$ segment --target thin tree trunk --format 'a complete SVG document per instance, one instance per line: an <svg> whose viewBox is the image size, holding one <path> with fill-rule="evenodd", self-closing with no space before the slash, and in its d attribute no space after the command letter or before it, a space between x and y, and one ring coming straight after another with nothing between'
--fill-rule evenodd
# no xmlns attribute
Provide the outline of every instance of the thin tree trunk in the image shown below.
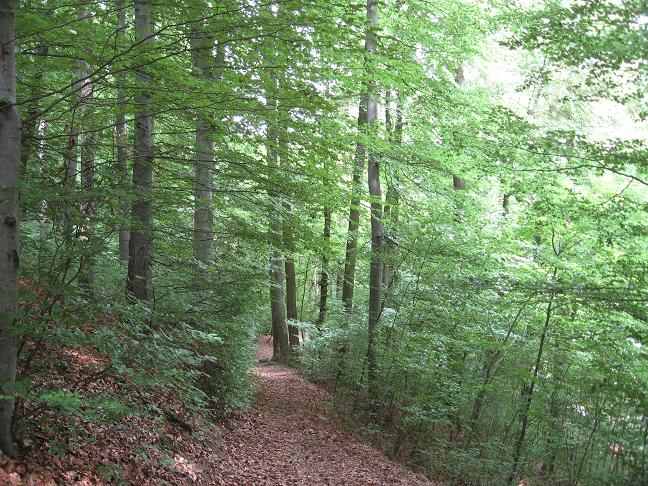
<svg viewBox="0 0 648 486"><path fill-rule="evenodd" d="M94 255L93 255L95 239L94 222L94 208L95 198L92 194L95 188L95 169L96 139L93 133L87 133L82 137L81 148L81 161L82 165L81 176L81 184L85 192L84 200L82 204L82 208L83 223L80 230L80 236L83 240L84 250L80 263L79 279L79 283L85 294L89 296L93 294L94 272Z"/></svg>
<svg viewBox="0 0 648 486"><path fill-rule="evenodd" d="M360 198L362 190L362 185L361 181L365 163L366 153L365 147L363 142L359 140L356 144L356 149L351 186L352 193L350 205L347 238L344 267L342 283L342 300L346 311L351 312L353 306L358 235ZM362 136L367 121L366 102L366 96L362 95L359 105L358 124L360 133Z"/></svg>
<svg viewBox="0 0 648 486"><path fill-rule="evenodd" d="M129 186L129 179L126 148L125 91L126 76L124 72L121 72L116 75L117 79L117 111L115 127L115 136L117 147L117 169L119 176L119 187L120 191L119 202L119 215L120 219L119 234L119 256L122 261L128 262L129 258L129 250L130 228L128 220L129 210L129 203L126 191ZM126 9L125 0L120 0L118 14L118 24L117 43L119 48L125 45L126 21Z"/></svg>
<svg viewBox="0 0 648 486"><path fill-rule="evenodd" d="M520 307L510 325L505 336L500 345L500 349L496 350L490 358L483 363L482 378L482 382L475 399L469 423L469 431L465 443L465 447L469 447L476 433L476 429L480 419L488 385L492 382L495 372L495 366L510 338L517 324L521 318L524 310L530 301L530 298Z"/></svg>
<svg viewBox="0 0 648 486"><path fill-rule="evenodd" d="M272 188L268 193L273 206L270 218L271 245L275 246L270 253L270 267L269 271L270 283L270 296L273 342L273 361L284 362L290 362L290 346L286 322L285 299L284 289L285 279L284 271L285 265L283 256L277 246L281 242L282 227L279 209L280 205L275 192ZM268 130L268 165L276 170L278 157L276 147L278 140L275 122L270 122Z"/></svg>
<svg viewBox="0 0 648 486"><path fill-rule="evenodd" d="M452 177L453 183L453 188L456 190L465 190L465 183L463 179L453 173ZM463 85L464 79L464 70L463 65L460 65L455 76L455 83L459 86ZM458 221L461 221L461 216L460 212L458 212L455 219Z"/></svg>
<svg viewBox="0 0 648 486"><path fill-rule="evenodd" d="M455 82L458 86L462 85L465 79L464 71L464 67L462 63L457 69L457 71L455 75Z"/></svg>
<svg viewBox="0 0 648 486"><path fill-rule="evenodd" d="M78 170L78 126L77 122L78 110L78 105L72 112L70 124L65 128L69 128L69 136L63 164L63 178L62 182L63 196L63 232L66 239L72 237L73 219L73 211L70 202L72 195L76 189L76 182Z"/></svg>
<svg viewBox="0 0 648 486"><path fill-rule="evenodd" d="M387 176L387 190L383 212L383 219L385 226L385 233L387 234L391 214L395 195L395 190L392 179L387 173L387 169L384 170ZM385 247L382 278L383 289L389 289L389 278L391 265L390 256L390 246L391 239L388 238L385 243ZM393 131L392 122L390 93L388 90L385 95L385 124L387 135L387 141L391 144L393 141Z"/></svg>
<svg viewBox="0 0 648 486"><path fill-rule="evenodd" d="M331 228L331 209L328 207L324 207L324 221L323 238L325 243L325 247L322 256L322 267L320 277L320 292L319 309L318 324L322 324L326 321L329 280L329 269L328 246L330 244Z"/></svg>
<svg viewBox="0 0 648 486"><path fill-rule="evenodd" d="M528 424L529 412L538 375L544 348L545 341L551 319L555 294L552 290L546 311L544 325L540 337L537 355L534 363L532 379L530 383L525 385L523 392L523 405L520 417L521 425L518 437L514 446L511 471L507 483L510 486L512 485L517 473ZM555 268L553 274L553 280L555 280L557 269Z"/></svg>
<svg viewBox="0 0 648 486"><path fill-rule="evenodd" d="M387 294L389 295L389 291L396 279L396 270L394 265L398 252L398 247L395 240L394 230L398 224L399 214L399 196L397 187L398 175L394 169L391 173L387 183L387 191L383 217L389 231L385 230L385 239L383 275L383 285ZM394 126L392 131L391 113L389 109L385 110L386 125L388 130L389 140L395 147L400 147L402 140L403 121L402 114L402 108L400 95L398 93L396 103L396 116Z"/></svg>
<svg viewBox="0 0 648 486"><path fill-rule="evenodd" d="M90 81L86 79L90 67L86 61L78 60L78 72L79 80L82 84L80 88L81 102L79 109L79 119L82 130L79 139L81 162L81 185L84 191L84 197L81 206L81 213L83 220L80 226L80 236L83 242L84 250L80 260L79 283L85 294L90 297L93 293L94 271L94 260L92 252L94 251L94 230L93 226L94 198L93 194L95 182L95 176L96 135L92 129L93 114L92 109L94 87ZM86 25L89 14L86 6L82 4L79 18L82 23Z"/></svg>
<svg viewBox="0 0 648 486"><path fill-rule="evenodd" d="M503 217L507 217L509 213L510 204L510 200L511 194L504 194L503 196L502 203Z"/></svg>
<svg viewBox="0 0 648 486"><path fill-rule="evenodd" d="M213 170L214 158L213 154L214 144L211 134L210 122L198 114L196 121L196 156L195 168L193 254L195 259L205 265L209 264L212 255L214 234L213 229L213 212L212 208L213 192ZM194 54L194 75L199 78L206 79L211 79L212 75L210 62L213 46L213 39L204 32L195 32L192 36L192 50ZM219 52L223 51L221 46Z"/></svg>
<svg viewBox="0 0 648 486"><path fill-rule="evenodd" d="M377 369L375 349L375 330L378 325L382 304L383 237L382 210L383 206L380 179L380 167L378 155L373 149L368 149L368 185L371 202L371 256L369 286L368 339L367 359L368 383L371 396L377 397L376 388ZM367 11L368 29L365 47L369 68L373 61L370 57L375 53L377 40L374 30L377 25L377 0L367 0ZM377 107L374 84L370 82L367 87L367 126L371 127L377 120Z"/></svg>
<svg viewBox="0 0 648 486"><path fill-rule="evenodd" d="M335 297L341 300L342 296L344 277L344 262L340 261L336 261L336 268L335 275L336 273L335 284Z"/></svg>
<svg viewBox="0 0 648 486"><path fill-rule="evenodd" d="M153 119L150 110L150 93L151 75L142 71L136 71L136 84L140 90L135 100L136 104L134 142L133 183L134 199L132 210L132 225L129 246L128 288L137 299L149 301L152 297L152 244L153 246L151 203L151 196L153 177ZM134 0L135 10L135 40L145 47L153 41L153 25L150 0Z"/></svg>
<svg viewBox="0 0 648 486"><path fill-rule="evenodd" d="M39 128L39 124L42 118L39 115L39 107L37 101L33 101L30 106L25 115L25 120L22 124L22 128L21 133L22 137L21 146L21 177L26 177L31 157L38 149L38 142L40 138L38 132ZM36 100L41 98L43 90L42 84L35 82L30 90L29 99ZM45 60L49 52L49 45L41 45L36 50L38 56ZM43 64L37 63L36 79L42 78L43 72Z"/></svg>
<svg viewBox="0 0 648 486"><path fill-rule="evenodd" d="M559 411L557 405L557 401L558 385L552 394L550 400L549 411L549 415L552 421L546 432L547 435L545 443L545 447L549 454L548 460L543 462L540 472L547 482L551 481L554 474L555 465L557 453L556 440L556 432L554 424L559 418Z"/></svg>
<svg viewBox="0 0 648 486"><path fill-rule="evenodd" d="M287 198L280 203L274 190L270 192L274 210L271 216L271 229L276 257L274 264L276 277L281 276L281 281L272 281L277 292L281 291L281 316L278 315L279 303L273 303L273 324L277 313L277 327L280 331L280 340L278 346L279 355L276 359L283 362L290 361L291 348L299 347L299 329L294 325L287 326L286 318L295 321L299 320L297 302L297 290L295 269L293 236L290 218L291 212L291 206ZM269 159L269 166L275 169L281 164L283 168L288 169L291 161L287 155L289 148L281 135L285 128L280 125L280 99L283 95L282 85L285 81L286 72L278 71L269 90L269 96L272 109L271 118L268 122L268 136L270 144ZM278 21L284 13L281 2L271 2L270 10L276 6L276 11L270 14ZM279 54L273 46L272 59L276 60ZM278 151L280 145L284 149L283 156L280 161ZM284 246L284 255L276 248L280 245Z"/></svg>
<svg viewBox="0 0 648 486"><path fill-rule="evenodd" d="M289 221L291 209L291 205L286 201L283 205L285 213L285 218L283 226L283 232L284 242L287 254L285 259L286 309L287 318L291 321L298 321L297 288L295 263L293 255L294 249L294 239L292 231L291 222ZM290 346L294 348L299 346L300 342L299 335L299 327L289 323L288 328L289 340Z"/></svg>
<svg viewBox="0 0 648 486"><path fill-rule="evenodd" d="M15 14L16 2L11 0L0 0L0 58L2 62L0 66L0 254L0 303L0 396L12 396L16 373L16 340L13 328L16 323L16 312L18 296L19 244L18 200L18 185L21 157L21 121L16 105L15 46ZM11 457L16 457L17 453L11 434L11 423L13 412L13 399L0 399L0 451Z"/></svg>
<svg viewBox="0 0 648 486"><path fill-rule="evenodd" d="M38 177L42 177L44 170L44 164L42 164L42 155L44 151L44 140L45 122L42 115L38 113L40 108L38 101L32 101L24 117L21 133L21 160L20 179L23 180L30 176L29 169L34 154ZM45 221L46 203L44 199L39 202L38 208L39 231L41 238L45 239ZM36 82L32 85L28 99L37 100L41 99L43 91L43 84ZM49 51L49 45L43 44L36 49L37 55L46 61ZM42 64L38 62L35 79L41 79L44 71Z"/></svg>
<svg viewBox="0 0 648 486"><path fill-rule="evenodd" d="M282 244L283 233L281 210L283 206L278 198L276 189L271 186L268 191L269 198L272 205L271 212L269 216L271 245L269 274L270 278L270 295L273 341L273 355L272 360L285 363L290 361L290 345L286 320L285 297L285 260L278 246ZM270 117L267 123L267 164L271 171L276 171L279 164L278 148L279 140L278 132L279 116L279 108L278 95L280 84L276 78L269 90L268 103Z"/></svg>

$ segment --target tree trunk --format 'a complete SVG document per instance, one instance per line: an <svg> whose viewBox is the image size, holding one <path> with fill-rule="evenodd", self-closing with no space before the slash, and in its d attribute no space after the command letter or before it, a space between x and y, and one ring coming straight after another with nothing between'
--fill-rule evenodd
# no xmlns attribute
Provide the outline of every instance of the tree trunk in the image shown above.
<svg viewBox="0 0 648 486"><path fill-rule="evenodd" d="M94 87L88 79L89 64L85 61L78 60L78 79L81 84L80 89L81 97L79 111L79 119L81 130L79 138L81 161L81 185L84 191L81 207L81 215L83 219L80 225L79 235L83 244L84 250L80 260L79 284L86 296L91 296L93 292L94 273L94 232L93 223L94 203L95 199L93 195L95 180L96 137L92 124L94 114L92 108ZM89 16L86 6L82 4L79 19L85 25Z"/></svg>
<svg viewBox="0 0 648 486"><path fill-rule="evenodd" d="M380 168L378 155L371 147L368 151L368 185L371 202L371 256L369 286L368 339L367 364L369 389L372 397L377 397L376 382L375 330L379 321L382 304L383 237L382 210L383 206L380 179ZM377 25L377 0L367 0L367 17L369 30L367 34L365 48L367 55L367 64L370 69L373 61L371 57L375 52L377 39L374 30ZM371 127L377 120L377 104L375 98L374 85L371 81L367 87L367 126Z"/></svg>
<svg viewBox="0 0 648 486"><path fill-rule="evenodd" d="M96 139L93 133L87 133L82 137L81 146L81 183L85 193L81 209L83 220L79 233L83 242L84 250L80 262L79 283L85 294L90 297L93 293L94 271L94 245L95 241L94 220L93 222L95 198L92 194L95 187L95 169Z"/></svg>
<svg viewBox="0 0 648 486"><path fill-rule="evenodd" d="M287 318L292 321L298 321L297 293L295 261L291 256L287 256L285 261L286 283L286 306ZM299 332L299 328L291 323L288 327L290 347L297 347L300 345Z"/></svg>
<svg viewBox="0 0 648 486"><path fill-rule="evenodd" d="M389 296L389 291L396 279L396 268L394 264L398 254L398 247L395 240L394 230L398 224L399 214L399 196L397 187L398 179L398 174L394 169L388 178L386 199L385 204L383 218L388 228L385 232L384 250L383 285L386 292ZM402 140L403 121L402 114L402 108L400 94L398 94L396 102L396 119L392 130L391 114L389 109L385 109L385 119L390 143L396 147L400 147ZM387 304L385 297L385 305Z"/></svg>
<svg viewBox="0 0 648 486"><path fill-rule="evenodd" d="M464 180L453 173L452 177L453 183L453 188L456 190L465 190L465 184ZM455 76L455 83L459 86L463 85L464 79L464 70L463 65L460 65ZM462 220L461 211L457 211L455 218L459 223Z"/></svg>
<svg viewBox="0 0 648 486"><path fill-rule="evenodd" d="M132 225L129 246L128 288L137 299L149 301L152 297L152 228L151 197L153 169L153 120L150 110L150 93L151 75L141 70L136 72L136 84L139 90L135 100L136 104L134 142L133 181L134 202L132 208ZM153 24L149 0L134 0L135 10L135 41L145 47L153 41Z"/></svg>
<svg viewBox="0 0 648 486"><path fill-rule="evenodd" d="M270 244L272 248L270 255L270 293L273 340L273 355L272 360L285 363L290 361L290 355L291 351L286 320L285 297L284 289L285 281L285 262L282 254L278 247L282 243L283 231L281 212L282 204L279 202L275 188L271 186L268 191L269 198L272 205L270 216ZM270 119L268 121L266 150L268 167L272 170L277 170L279 162L278 151L278 128L279 107L277 95L279 88L279 80L275 78L274 85L269 89L268 103Z"/></svg>
<svg viewBox="0 0 648 486"><path fill-rule="evenodd" d="M42 118L39 115L39 106L37 101L33 101L26 112L21 131L22 138L21 143L21 178L26 177L31 157L38 149L39 135L39 124ZM30 90L29 99L34 100L39 100L42 96L43 88L42 84L35 82ZM38 56L44 60L47 58L49 51L49 46L44 44L37 47L36 51ZM36 67L36 78L39 79L43 77L43 66L39 63Z"/></svg>
<svg viewBox="0 0 648 486"><path fill-rule="evenodd" d="M287 254L285 259L286 299L286 313L289 320L294 321L298 321L297 291L295 261L292 255L294 251L294 238L292 232L291 222L289 221L291 209L291 205L286 202L282 205L286 213L283 228L283 232L284 242ZM289 342L291 347L298 347L300 343L299 334L299 328L292 324L288 325Z"/></svg>
<svg viewBox="0 0 648 486"><path fill-rule="evenodd" d="M213 170L214 158L213 154L214 144L211 134L210 122L198 114L196 122L196 156L195 168L193 254L195 259L205 265L209 264L212 255L214 234L213 229L213 212L212 208L213 192ZM192 50L194 54L194 75L199 78L209 79L213 76L209 65L213 46L213 39L203 32L194 32L192 36Z"/></svg>
<svg viewBox="0 0 648 486"><path fill-rule="evenodd" d="M115 136L117 147L117 169L119 176L119 187L120 191L119 202L119 256L122 261L128 262L129 256L130 227L128 222L129 208L129 202L126 193L129 183L126 148L125 91L126 76L124 72L120 72L116 75L117 81L117 111L115 127ZM118 14L118 29L117 38L118 48L124 47L125 43L126 21L126 9L125 0L120 0Z"/></svg>
<svg viewBox="0 0 648 486"><path fill-rule="evenodd" d="M75 191L78 168L77 151L78 153L78 128L77 124L78 106L72 112L70 124L65 128L69 128L69 136L63 164L63 178L62 182L63 198L63 232L66 239L72 237L73 223L73 210L70 203L72 196Z"/></svg>
<svg viewBox="0 0 648 486"><path fill-rule="evenodd" d="M328 290L329 282L329 269L328 246L330 244L331 226L331 209L328 207L324 207L324 223L323 238L326 245L322 254L322 267L320 277L320 292L319 309L318 324L322 324L325 322L327 313Z"/></svg>
<svg viewBox="0 0 648 486"><path fill-rule="evenodd" d="M290 362L290 346L286 321L284 285L285 281L284 269L285 265L283 256L276 246L281 242L282 228L279 209L280 204L277 200L275 191L271 189L269 195L274 209L270 215L270 223L271 243L274 247L270 254L270 267L269 271L270 281L270 296L273 342L273 354L272 361L285 362ZM273 122L270 122L268 130L268 165L272 168L276 168L278 159L276 146L277 142L277 133Z"/></svg>
<svg viewBox="0 0 648 486"><path fill-rule="evenodd" d="M475 399L469 423L469 431L465 441L465 448L469 447L476 434L476 430L481 416L482 409L486 396L487 387L490 385L494 377L495 366L505 347L508 343L511 336L524 311L530 300L528 300L517 312L509 327L505 336L500 345L500 349L496 350L483 364L482 377L482 382Z"/></svg>
<svg viewBox="0 0 648 486"><path fill-rule="evenodd" d="M15 49L15 14L16 2L11 0L0 0L0 91L0 256L0 306L0 395L12 397L16 374L16 339L12 328L16 323L16 312L18 297L19 244L18 200L18 185L21 157L21 123L16 104ZM11 423L13 412L13 399L1 399L0 404L0 451L11 457L16 457L17 453L11 434Z"/></svg>
<svg viewBox="0 0 648 486"><path fill-rule="evenodd" d="M276 249L271 251L270 262L270 291L273 345L273 353L272 360L280 362L288 362L290 358L290 349L284 304L284 261L280 251ZM271 223L271 232L279 231L280 224L276 223Z"/></svg>
<svg viewBox="0 0 648 486"><path fill-rule="evenodd" d="M346 311L349 312L353 309L353 303L355 280L355 274L357 255L357 246L359 222L359 217L360 197L362 190L362 185L361 180L364 168L366 153L364 144L361 140L356 143L356 151L351 185L352 193L350 204L349 218L346 247L344 268L342 284L342 300ZM359 105L358 124L361 135L363 134L367 119L366 104L366 97L362 95Z"/></svg>
<svg viewBox="0 0 648 486"><path fill-rule="evenodd" d="M270 309L272 316L272 332L273 342L272 361L277 361L284 363L290 361L290 344L288 340L288 330L286 327L286 311L284 307L284 272L283 268L284 264L283 258L279 250L272 250L270 257ZM273 223L274 229L277 230L279 225Z"/></svg>
<svg viewBox="0 0 648 486"><path fill-rule="evenodd" d="M507 483L510 486L512 485L517 473L528 424L529 412L538 375L544 348L545 341L551 319L555 294L552 290L550 296L545 315L544 325L540 336L538 350L535 361L534 361L532 378L530 383L525 385L523 389L523 402L520 417L521 427L513 451L511 471ZM554 281L558 270L557 269L554 269L553 276Z"/></svg>
<svg viewBox="0 0 648 486"><path fill-rule="evenodd" d="M45 170L44 164L38 162L42 161L42 156L44 151L45 127L45 119L39 111L41 109L37 100L41 100L44 88L41 83L34 82L30 90L29 99L33 101L28 106L27 111L23 119L21 134L21 159L20 180L25 180L30 177L29 170L34 154L37 170L37 177L42 177ZM47 204L43 198L38 205L39 218L39 230L41 238L45 239L45 219L44 215ZM45 61L49 53L49 46L46 44L41 44L36 50L38 56ZM36 67L36 74L35 79L41 79L44 71L42 64L38 63ZM19 194L19 201L21 197Z"/></svg>

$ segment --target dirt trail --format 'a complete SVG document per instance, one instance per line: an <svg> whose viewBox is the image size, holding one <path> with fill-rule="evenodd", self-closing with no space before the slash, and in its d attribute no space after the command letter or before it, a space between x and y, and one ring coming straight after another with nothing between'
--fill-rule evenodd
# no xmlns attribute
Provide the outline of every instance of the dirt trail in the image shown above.
<svg viewBox="0 0 648 486"><path fill-rule="evenodd" d="M220 478L216 484L238 486L327 485L369 486L382 485L432 486L436 485L422 475L414 473L391 461L378 451L358 438L344 431L337 420L326 409L328 394L306 381L289 368L274 364L262 363L252 369L257 376L259 388L251 410L242 414L232 422L232 431L226 435L219 454L221 459L217 467L220 471ZM271 341L262 337L257 357L266 360L272 354Z"/></svg>

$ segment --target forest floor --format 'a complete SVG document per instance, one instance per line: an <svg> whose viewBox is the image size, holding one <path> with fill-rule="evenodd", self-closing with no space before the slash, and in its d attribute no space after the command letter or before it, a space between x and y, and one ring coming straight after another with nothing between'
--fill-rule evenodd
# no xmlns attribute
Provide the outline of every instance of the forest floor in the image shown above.
<svg viewBox="0 0 648 486"><path fill-rule="evenodd" d="M261 337L257 353L260 363L252 369L258 380L258 390L251 409L233 421L232 431L225 438L221 448L222 462L222 476L216 484L248 486L320 485L379 486L403 485L412 486L440 486L392 461L344 427L340 420L327 410L330 395L299 376L292 368L268 362L272 355L272 343L268 337Z"/></svg>
<svg viewBox="0 0 648 486"><path fill-rule="evenodd" d="M250 409L236 413L223 425L215 425L184 413L180 404L170 396L141 396L140 407L171 412L173 419L161 420L152 416L130 415L113 425L92 423L75 414L59 414L41 408L36 404L25 404L25 413L41 413L45 420L30 428L18 441L23 458L15 462L0 454L0 485L53 486L61 485L84 486L110 484L145 485L298 486L339 485L360 486L417 485L440 486L392 461L346 428L340 419L328 411L329 395L297 374L293 369L269 362L272 352L272 341L262 336L256 357L261 361L251 369L257 378L258 390ZM111 396L129 392L120 383L107 377L89 381L102 359L91 351L82 353L47 346L53 365L47 376L55 376L54 382L42 383L48 387L68 388L71 381L83 384L76 388L88 395L105 394Z"/></svg>

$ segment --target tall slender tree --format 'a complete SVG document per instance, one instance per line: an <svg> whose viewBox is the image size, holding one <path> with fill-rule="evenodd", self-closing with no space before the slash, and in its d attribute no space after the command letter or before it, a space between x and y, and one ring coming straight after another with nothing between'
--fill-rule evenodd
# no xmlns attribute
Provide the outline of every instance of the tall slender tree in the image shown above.
<svg viewBox="0 0 648 486"><path fill-rule="evenodd" d="M80 172L83 195L81 199L81 215L83 219L80 225L79 235L83 243L84 251L81 256L79 276L79 283L86 296L92 295L94 278L94 243L95 231L94 226L95 186L95 162L97 143L97 136L95 132L93 123L95 114L93 108L94 85L89 79L90 65L86 59L77 60L80 89L79 123L80 127L79 139L80 153ZM80 4L79 19L84 30L88 29L90 14L88 4ZM84 55L88 55L88 50L84 48Z"/></svg>
<svg viewBox="0 0 648 486"><path fill-rule="evenodd" d="M382 219L383 205L380 178L380 163L379 156L373 145L371 141L368 153L368 185L371 202L371 256L369 282L369 303L367 364L369 387L371 395L376 398L375 388L376 374L375 331L378 324L382 307L383 240L384 236L384 231ZM367 59L368 72L367 95L367 124L370 136L374 136L372 129L377 119L377 111L376 88L375 83L372 79L377 42L377 36L376 32L378 19L378 0L367 0L367 30L365 47Z"/></svg>
<svg viewBox="0 0 648 486"><path fill-rule="evenodd" d="M275 191L272 187L269 191L270 201L274 209L270 215L270 227L271 245L269 274L270 278L270 294L273 346L273 361L286 362L290 361L290 346L286 318L284 284L285 286L285 265L283 255L278 247L281 243L282 231L282 223L279 209L281 205ZM269 123L268 130L268 166L277 169L277 148L278 138L274 120ZM276 112L270 116L275 117Z"/></svg>
<svg viewBox="0 0 648 486"><path fill-rule="evenodd" d="M457 87L461 87L465 81L464 67L462 63L457 69L455 76L455 83ZM465 190L465 181L459 176L453 173L452 177L453 187L456 190ZM457 215L457 219L459 219L461 215Z"/></svg>
<svg viewBox="0 0 648 486"><path fill-rule="evenodd" d="M213 191L213 183L214 145L210 123L204 116L198 114L196 121L196 151L194 193L194 220L193 253L195 259L206 265L210 262L213 246L213 211L212 207ZM194 61L194 74L197 78L210 81L212 77L212 53L214 46L213 37L203 29L195 29L191 38ZM218 52L222 52L221 46Z"/></svg>
<svg viewBox="0 0 648 486"><path fill-rule="evenodd" d="M281 246L285 246L285 218L282 214L286 209L285 205L280 201L277 189L271 181L268 192L271 205L271 211L269 224L270 228L270 296L273 342L273 361L284 362L289 362L291 353L290 339L286 319L286 259L284 254L281 250ZM279 168L279 146L282 141L279 135L280 125L280 108L279 101L282 85L281 76L275 76L267 85L267 101L266 105L268 109L266 150L268 168L276 173ZM281 13L281 6L279 2L269 5L267 11L272 21L276 21ZM275 45L270 45L267 56L275 63L279 63L279 53Z"/></svg>
<svg viewBox="0 0 648 486"><path fill-rule="evenodd" d="M134 200L132 210L132 225L129 246L128 287L135 297L141 300L150 300L152 296L152 254L153 240L151 202L151 195L153 179L153 117L151 111L151 76L145 67L146 62L142 61L135 76L138 93L135 99L136 106L134 140L133 183ZM147 48L153 41L153 23L150 0L134 0L135 12L135 41L144 49L143 59L149 54Z"/></svg>
<svg viewBox="0 0 648 486"><path fill-rule="evenodd" d="M328 255L331 236L331 222L332 216L330 207L326 206L323 211L324 220L323 237L324 244L326 245L322 253L322 265L319 282L320 288L319 312L318 319L318 324L324 323L326 319L328 309L329 277L329 259Z"/></svg>
<svg viewBox="0 0 648 486"><path fill-rule="evenodd" d="M283 226L284 243L286 248L285 265L286 295L286 317L291 321L298 321L297 291L296 268L294 256L293 254L295 250L294 237L290 220L292 208L290 202L285 202L283 206L285 213L285 218ZM291 347L296 347L300 345L299 334L299 328L291 322L288 326L289 340Z"/></svg>
<svg viewBox="0 0 648 486"><path fill-rule="evenodd" d="M13 412L13 386L15 382L17 353L15 332L18 292L19 248L18 194L18 182L20 170L21 148L20 118L16 105L15 38L15 11L17 2L10 0L0 0L0 201L0 279L0 450L11 457L16 457L17 453L11 434L11 423Z"/></svg>
<svg viewBox="0 0 648 486"><path fill-rule="evenodd" d="M350 312L353 308L358 239L358 232L360 220L360 205L362 189L362 176L364 172L366 153L364 142L360 139L356 142L356 146L351 185L351 196L349 212L347 237L342 284L342 299L346 311ZM367 120L366 96L362 95L359 103L358 120L358 129L361 137L363 135Z"/></svg>
<svg viewBox="0 0 648 486"><path fill-rule="evenodd" d="M398 174L397 170L392 170L387 177L387 193L385 199L385 204L383 214L383 219L386 225L384 247L383 286L387 295L396 278L396 269L394 264L398 252L398 248L394 231L398 224L399 214L399 202L400 198L398 190ZM386 100L385 117L385 122L388 133L388 140L392 150L396 150L402 145L403 127L403 117L402 100L399 92L397 92L395 103L395 115L393 123L389 95Z"/></svg>
<svg viewBox="0 0 648 486"><path fill-rule="evenodd" d="M116 74L117 84L117 100L115 127L115 136L117 155L117 169L119 177L119 188L120 192L119 201L119 255L121 260L128 262L129 255L130 226L128 221L129 211L129 203L126 189L129 187L129 179L127 159L126 114L126 97L125 93L126 75L125 71L121 70ZM126 0L120 0L118 6L118 16L117 49L124 49L126 34Z"/></svg>
<svg viewBox="0 0 648 486"><path fill-rule="evenodd" d="M545 313L544 322L539 338L538 348L536 356L532 366L532 375L530 381L524 383L521 394L522 402L519 413L520 419L520 428L513 449L511 470L507 481L507 485L511 486L517 474L521 457L528 426L530 409L534 396L534 392L539 375L542 362L543 354L552 317L555 307L555 291L551 289ZM557 275L557 267L554 267L551 283L555 282ZM560 257L560 252L556 252L556 257Z"/></svg>
<svg viewBox="0 0 648 486"><path fill-rule="evenodd" d="M62 181L63 199L63 228L64 236L68 241L72 238L73 226L73 217L74 213L72 201L76 190L78 173L78 142L79 134L78 121L81 109L81 102L77 100L82 97L79 96L71 102L71 116L69 124L66 128L69 130L67 140L67 146L65 150L63 162L63 177ZM74 91L79 92L83 83L80 79L81 74L79 70L76 75L76 80L74 84Z"/></svg>

